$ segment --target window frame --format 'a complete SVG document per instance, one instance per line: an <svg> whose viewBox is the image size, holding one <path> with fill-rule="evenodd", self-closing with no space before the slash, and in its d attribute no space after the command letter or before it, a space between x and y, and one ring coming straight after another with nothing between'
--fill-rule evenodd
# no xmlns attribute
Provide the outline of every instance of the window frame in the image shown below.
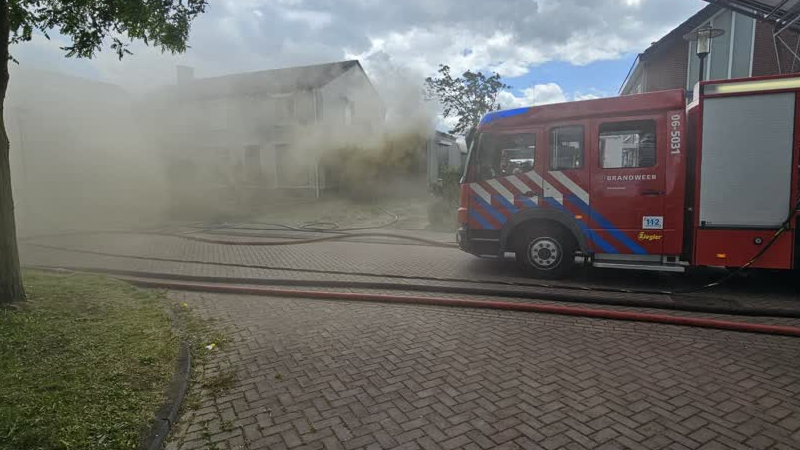
<svg viewBox="0 0 800 450"><path fill-rule="evenodd" d="M650 118L638 119L603 122L597 124L597 165L600 170L631 170L652 168L658 166L658 125L657 120ZM605 151L602 147L601 143L602 133L601 128L605 125L619 125L641 123L648 122L652 125L653 141L653 146L652 165L629 167L622 166L620 167L604 167L604 161ZM633 126L622 131L618 131L615 133L629 133L636 130ZM639 130L640 140L643 129Z"/></svg>
<svg viewBox="0 0 800 450"><path fill-rule="evenodd" d="M482 181L510 176L512 174L496 174L491 178L484 178L481 176L482 164L487 145L494 144L497 137L528 136L531 138L533 159L530 170L534 170L537 158L538 137L540 130L536 129L524 130L493 132L482 132L477 140L473 140L473 148L468 155L468 165L474 169L473 181ZM497 157L498 163L502 163L502 155L492 155L492 162ZM490 168L495 169L494 164Z"/></svg>
<svg viewBox="0 0 800 450"><path fill-rule="evenodd" d="M586 126L582 123L577 123L575 124L567 124L550 127L547 134L548 138L549 166L550 170L554 171L575 170L583 170L586 166ZM557 158L554 158L554 132L568 128L579 128L581 133L580 144L581 142L580 153L580 164L576 167L557 167L556 164Z"/></svg>

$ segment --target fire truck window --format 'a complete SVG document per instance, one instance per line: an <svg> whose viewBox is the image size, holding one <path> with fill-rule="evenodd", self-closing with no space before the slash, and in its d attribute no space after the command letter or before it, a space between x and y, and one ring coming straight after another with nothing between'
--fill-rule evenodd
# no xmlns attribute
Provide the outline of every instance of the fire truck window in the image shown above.
<svg viewBox="0 0 800 450"><path fill-rule="evenodd" d="M599 136L600 167L613 169L624 168L639 168L656 166L656 145L655 122L651 120L635 121L601 124Z"/></svg>
<svg viewBox="0 0 800 450"><path fill-rule="evenodd" d="M507 134L485 135L479 152L479 164L478 179L483 180L527 172L533 170L535 159L536 138L534 133L525 133L521 134Z"/></svg>
<svg viewBox="0 0 800 450"><path fill-rule="evenodd" d="M584 131L582 126L567 126L552 129L550 137L551 155L551 168L554 170L579 169L583 166L584 152Z"/></svg>

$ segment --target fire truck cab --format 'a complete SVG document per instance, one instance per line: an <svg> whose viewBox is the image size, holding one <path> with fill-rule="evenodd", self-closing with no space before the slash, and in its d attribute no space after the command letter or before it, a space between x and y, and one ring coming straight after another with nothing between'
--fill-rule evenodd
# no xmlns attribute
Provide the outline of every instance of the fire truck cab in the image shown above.
<svg viewBox="0 0 800 450"><path fill-rule="evenodd" d="M491 112L483 118L472 143L461 183L458 240L461 249L479 256L498 257L514 252L517 261L538 277L555 278L567 275L578 255L596 267L683 272L687 266L741 267L759 254L752 267L786 269L797 267L798 241L795 231L798 195L800 76L781 76L703 82L694 88L694 99L687 105L683 89Z"/></svg>

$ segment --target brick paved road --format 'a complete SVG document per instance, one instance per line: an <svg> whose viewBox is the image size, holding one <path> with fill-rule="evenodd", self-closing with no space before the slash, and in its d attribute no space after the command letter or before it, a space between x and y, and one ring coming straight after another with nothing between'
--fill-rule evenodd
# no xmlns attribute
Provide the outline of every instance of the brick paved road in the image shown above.
<svg viewBox="0 0 800 450"><path fill-rule="evenodd" d="M261 268L239 268L181 263L169 263L71 253L23 245L21 251L24 263L163 271L193 275L283 277L321 277L325 275L309 273L299 275L291 270L357 272L381 275L450 278L497 281L531 282L512 262L483 260L455 249L353 242L328 242L315 244L271 247L245 246L228 246L193 242L170 237L135 235L107 235L99 235L36 239L35 243L78 249L142 257L154 257L256 266ZM704 295L710 299L736 301L743 298L752 303L783 307L800 306L800 279L789 274L762 274L743 280L739 280ZM720 276L720 272L695 274L690 276L593 269L578 272L574 278L562 283L566 284L660 288L666 289L700 285Z"/></svg>
<svg viewBox="0 0 800 450"><path fill-rule="evenodd" d="M172 293L174 299L187 302L199 314L217 319L228 330L232 341L218 351L202 375L207 382L232 373L236 380L225 392L205 391L201 406L183 416L169 449L400 448L486 449L491 448L688 448L795 449L800 447L800 340L659 325L627 323L520 313L446 308L200 294Z"/></svg>

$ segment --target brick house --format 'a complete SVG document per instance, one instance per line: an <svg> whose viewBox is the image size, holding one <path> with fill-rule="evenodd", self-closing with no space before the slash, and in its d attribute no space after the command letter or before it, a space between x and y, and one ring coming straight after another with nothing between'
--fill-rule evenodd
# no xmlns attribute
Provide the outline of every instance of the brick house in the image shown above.
<svg viewBox="0 0 800 450"><path fill-rule="evenodd" d="M725 79L799 72L800 64L784 46L775 44L773 37L773 25L765 21L757 20L741 12L710 4L688 19L638 55L619 91L621 95L680 88L686 89L689 95L698 80L699 72L699 61L695 52L695 43L683 40L684 35L706 24L725 30L725 35L714 39L711 52L706 59L705 79ZM784 41L794 49L800 43L797 32L788 30L781 34Z"/></svg>

